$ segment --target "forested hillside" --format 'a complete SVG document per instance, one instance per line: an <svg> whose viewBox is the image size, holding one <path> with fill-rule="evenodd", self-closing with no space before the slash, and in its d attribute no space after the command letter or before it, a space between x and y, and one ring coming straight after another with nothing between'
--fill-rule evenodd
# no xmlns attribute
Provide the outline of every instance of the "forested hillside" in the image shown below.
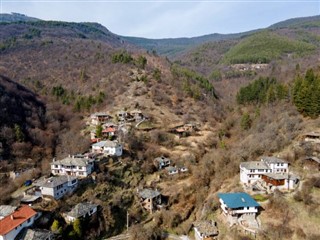
<svg viewBox="0 0 320 240"><path fill-rule="evenodd" d="M224 56L222 62L230 64L249 63L268 63L272 60L278 59L285 54L290 54L297 55L292 57L298 57L304 54L311 53L317 48L314 45L303 42L304 41L291 40L287 38L267 31L255 34L243 40L238 44L228 51Z"/></svg>
<svg viewBox="0 0 320 240"><path fill-rule="evenodd" d="M122 233L132 240L155 240L182 235L194 236L193 225L198 219L217 223L220 239L240 240L249 239L271 240L276 239L319 239L320 192L319 167L307 168L306 159L320 157L319 146L304 141L306 132L319 132L320 121L319 28L308 20L307 27L300 28L300 23L293 28L287 26L287 22L273 29L233 35L210 35L195 39L161 40L162 45L156 40L124 38L112 33L98 23L74 23L51 21L19 22L0 23L0 105L2 113L0 117L0 142L1 204L19 202L27 180L51 175L50 166L52 159L61 160L70 155L81 154L95 158L94 170L89 177L79 179L79 187L65 197L41 201L37 206L46 213L47 220L41 227L54 232L61 239L104 239ZM256 235L249 235L238 226L230 227L221 211L218 193L251 191L246 184L240 184L240 164L260 160L262 156L278 157L290 165L290 172L300 184L297 188L271 191L270 187L260 193L252 188L252 196L262 207L259 214L260 228ZM73 223L67 223L62 216L80 202L96 203L99 207L96 216L91 219L78 220ZM145 188L161 192L162 201L155 211L147 209L138 192ZM93 148L100 144L102 139L122 148L120 156L98 152ZM159 44L159 49L173 53L183 51L173 62L154 51L153 46ZM106 123L93 124L92 116L108 115ZM13 180L7 177L10 170L21 171L23 177ZM159 159L171 159L168 168L156 163ZM150 47L149 51L140 49L141 45L131 45L137 41ZM124 116L138 113L140 118L127 120ZM103 130L111 130L114 135L103 135Z"/></svg>

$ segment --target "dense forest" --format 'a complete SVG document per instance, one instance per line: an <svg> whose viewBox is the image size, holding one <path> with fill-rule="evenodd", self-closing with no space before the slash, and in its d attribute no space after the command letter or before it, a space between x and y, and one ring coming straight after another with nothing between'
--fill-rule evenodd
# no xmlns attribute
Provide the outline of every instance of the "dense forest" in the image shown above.
<svg viewBox="0 0 320 240"><path fill-rule="evenodd" d="M299 112L306 116L311 116L309 117L315 118L319 116L320 112L320 76L314 73L313 69L309 69L304 76L297 76L294 82L293 91L292 91L294 103L296 106Z"/></svg>

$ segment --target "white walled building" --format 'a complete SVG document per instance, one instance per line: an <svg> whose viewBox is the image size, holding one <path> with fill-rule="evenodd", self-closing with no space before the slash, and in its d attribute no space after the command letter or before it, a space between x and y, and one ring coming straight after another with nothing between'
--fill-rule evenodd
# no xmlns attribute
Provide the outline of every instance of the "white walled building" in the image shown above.
<svg viewBox="0 0 320 240"><path fill-rule="evenodd" d="M260 179L262 179L262 175L271 173L278 174L286 174L290 171L289 170L288 162L287 162L282 159L281 159L274 157L263 157L262 156L261 161L256 161L244 162L240 163L240 181L245 184L251 184Z"/></svg>
<svg viewBox="0 0 320 240"><path fill-rule="evenodd" d="M256 181L262 178L262 174L267 173L271 173L272 171L268 166L266 163L259 161L252 161L248 162L242 162L240 165L240 181L243 183L247 184L251 184Z"/></svg>
<svg viewBox="0 0 320 240"><path fill-rule="evenodd" d="M198 240L212 240L217 239L219 232L215 222L211 221L198 221L193 223L193 226L195 234L195 239Z"/></svg>
<svg viewBox="0 0 320 240"><path fill-rule="evenodd" d="M35 211L27 205L23 205L11 214L0 220L0 240L13 240L19 234L21 230L27 227L29 227L33 225L35 220L38 215L36 211Z"/></svg>
<svg viewBox="0 0 320 240"><path fill-rule="evenodd" d="M111 119L112 119L112 116L105 112L96 112L98 113L91 114L90 118L91 120L91 124L96 126L100 124L103 124L107 122Z"/></svg>
<svg viewBox="0 0 320 240"><path fill-rule="evenodd" d="M123 152L123 148L122 144L121 144L116 141L113 141L108 140L104 141L101 141L92 145L92 152L95 153L101 153L107 156L121 156Z"/></svg>
<svg viewBox="0 0 320 240"><path fill-rule="evenodd" d="M62 198L65 195L72 192L77 188L78 182L77 178L73 176L55 176L57 177L53 177L45 179L40 180L34 183L34 184L37 188L36 192L37 191L40 191L42 196L43 195L52 196L53 198L58 199Z"/></svg>
<svg viewBox="0 0 320 240"><path fill-rule="evenodd" d="M288 173L289 171L289 163L284 160L279 158L273 157L262 157L261 160L262 162L266 163L269 168L269 170L270 168L272 173Z"/></svg>
<svg viewBox="0 0 320 240"><path fill-rule="evenodd" d="M78 155L80 156L70 156L61 160L53 161L51 164L51 170L52 174L57 175L69 175L79 177L86 177L90 175L93 172L94 168L94 159Z"/></svg>
<svg viewBox="0 0 320 240"><path fill-rule="evenodd" d="M63 214L64 218L68 224L69 223L73 222L78 218L83 218L87 216L91 216L95 213L97 212L98 205L89 203L90 202L83 202L85 203L80 203L75 206L70 212Z"/></svg>
<svg viewBox="0 0 320 240"><path fill-rule="evenodd" d="M219 200L221 204L221 208L223 213L224 214L231 225L236 224L238 224L238 220L241 218L250 218L255 221L256 215L259 211L260 206L249 194L242 192L238 192L236 193L218 193Z"/></svg>

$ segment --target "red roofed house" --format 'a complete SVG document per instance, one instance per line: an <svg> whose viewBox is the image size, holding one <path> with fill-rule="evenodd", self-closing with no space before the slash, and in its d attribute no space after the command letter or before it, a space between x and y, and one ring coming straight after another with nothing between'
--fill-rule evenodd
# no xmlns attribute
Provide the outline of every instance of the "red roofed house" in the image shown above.
<svg viewBox="0 0 320 240"><path fill-rule="evenodd" d="M108 127L102 130L102 134L107 137L109 137L114 136L116 132L116 128L114 127Z"/></svg>
<svg viewBox="0 0 320 240"><path fill-rule="evenodd" d="M15 238L23 228L32 226L34 222L37 215L37 212L35 211L27 205L23 205L11 214L0 220L0 240L10 240L15 239Z"/></svg>

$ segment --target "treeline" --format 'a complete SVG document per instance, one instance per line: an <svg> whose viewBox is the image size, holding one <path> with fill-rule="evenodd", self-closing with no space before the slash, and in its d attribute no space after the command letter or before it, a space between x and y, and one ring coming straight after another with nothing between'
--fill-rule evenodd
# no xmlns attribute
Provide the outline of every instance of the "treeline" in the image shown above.
<svg viewBox="0 0 320 240"><path fill-rule="evenodd" d="M292 90L293 96L293 101L298 111L304 115L304 116L308 116L314 118L318 117L320 113L320 76L315 74L313 70L309 69L304 76L297 76L294 82L293 91Z"/></svg>
<svg viewBox="0 0 320 240"><path fill-rule="evenodd" d="M175 78L179 78L183 83L183 89L187 94L195 99L201 99L204 93L205 94L206 94L213 98L218 98L215 90L213 85L209 81L208 79L201 75L189 69L185 68L175 65L174 64L171 68L172 73Z"/></svg>
<svg viewBox="0 0 320 240"><path fill-rule="evenodd" d="M73 107L74 111L80 112L84 110L90 110L91 107L95 105L100 104L104 101L105 97L106 97L104 93L100 91L96 96L92 96L92 95L87 96L77 95L72 90L70 93L60 85L52 88L52 95L55 96L57 100L60 100L63 104L68 105L73 104Z"/></svg>
<svg viewBox="0 0 320 240"><path fill-rule="evenodd" d="M144 69L147 63L147 59L143 56L141 55L137 57L139 58L134 59L131 55L131 54L126 51L115 52L111 57L112 63L121 63L125 64L132 63L139 68Z"/></svg>
<svg viewBox="0 0 320 240"><path fill-rule="evenodd" d="M289 88L285 85L277 82L275 78L264 77L260 77L260 78L251 83L247 86L241 88L237 94L236 99L239 104L251 104L249 103L257 104L272 103L276 101L289 98Z"/></svg>
<svg viewBox="0 0 320 240"><path fill-rule="evenodd" d="M313 69L308 69L305 75L303 76L298 75L295 80L292 87L278 82L275 78L261 77L248 85L244 87L240 88L239 92L237 93L236 98L238 104L262 104L267 103L267 104L275 102L279 100L287 99L291 99L293 103L296 107L299 112L305 116L315 118L320 115L320 76L314 73Z"/></svg>

